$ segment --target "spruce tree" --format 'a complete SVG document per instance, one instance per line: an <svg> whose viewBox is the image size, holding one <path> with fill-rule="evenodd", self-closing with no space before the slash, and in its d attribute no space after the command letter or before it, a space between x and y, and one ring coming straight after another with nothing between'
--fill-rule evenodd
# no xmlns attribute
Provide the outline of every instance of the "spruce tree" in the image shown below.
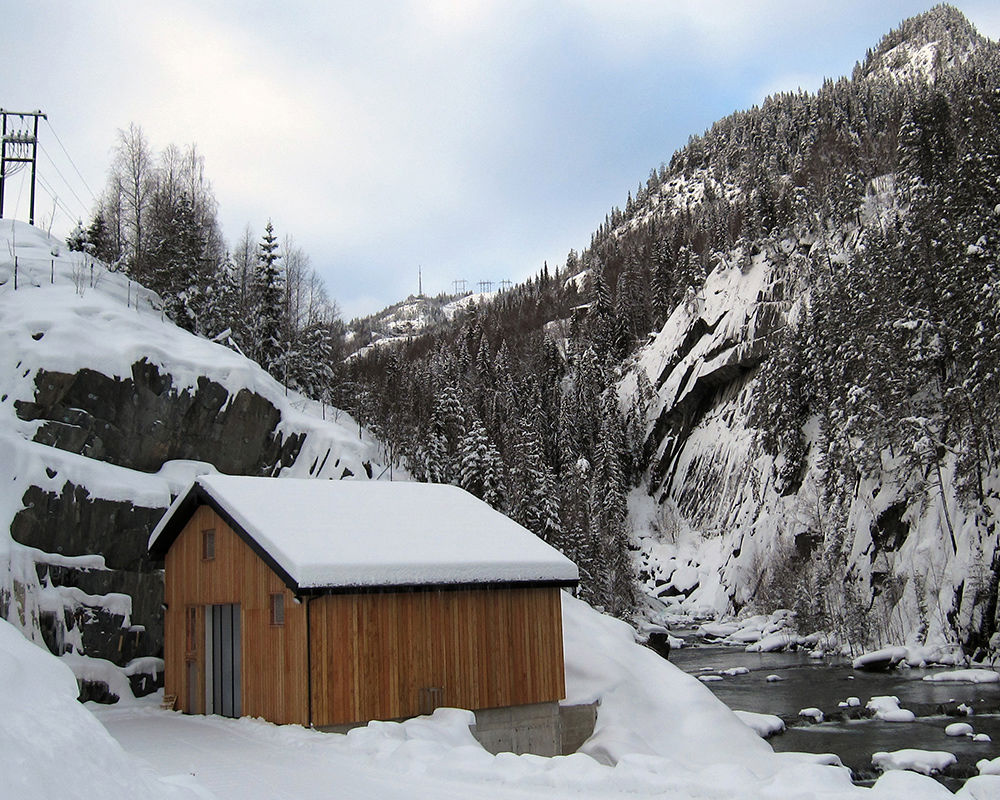
<svg viewBox="0 0 1000 800"><path fill-rule="evenodd" d="M269 219L257 248L257 256L253 280L253 292L255 321L252 327L251 354L260 365L280 379L284 377L280 372L282 357L282 343L281 339L284 285L282 272L279 262L281 258L272 223Z"/></svg>

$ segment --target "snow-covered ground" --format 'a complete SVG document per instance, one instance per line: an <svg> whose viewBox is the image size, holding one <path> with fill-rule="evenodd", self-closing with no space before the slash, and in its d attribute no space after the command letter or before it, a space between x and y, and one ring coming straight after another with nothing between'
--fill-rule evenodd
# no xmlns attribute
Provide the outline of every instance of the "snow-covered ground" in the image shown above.
<svg viewBox="0 0 1000 800"><path fill-rule="evenodd" d="M258 720L191 716L159 709L153 697L109 707L76 703L76 682L66 666L3 621L0 625L0 771L3 776L2 796L18 800L49 798L149 798L263 800L277 797L406 800L413 798L515 798L519 799L661 797L682 798L873 799L926 800L952 796L942 785L922 775L889 771L870 789L855 787L833 757L776 753L697 681L633 641L631 629L564 594L568 701L601 700L597 730L579 754L554 758L486 753L469 734L470 712L450 708L402 723L376 722L345 735L325 734L292 725L278 726ZM989 774L993 763L983 760L982 775L969 781L958 796L979 800L1000 796L1000 776Z"/></svg>

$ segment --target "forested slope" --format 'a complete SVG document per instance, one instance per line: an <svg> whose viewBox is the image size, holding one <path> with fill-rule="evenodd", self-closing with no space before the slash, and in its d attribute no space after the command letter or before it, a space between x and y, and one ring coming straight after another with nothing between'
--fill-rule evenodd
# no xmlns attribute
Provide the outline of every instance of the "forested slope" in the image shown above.
<svg viewBox="0 0 1000 800"><path fill-rule="evenodd" d="M998 475L995 421L1000 403L997 256L1000 210L1000 51L950 6L938 6L887 35L846 78L826 81L818 93L784 93L720 121L678 151L597 228L588 247L555 268L402 348L381 350L351 363L355 407L420 477L463 483L578 559L589 598L623 615L635 605L634 580L685 609L796 605L802 626L830 627L863 644L910 635L959 638L972 649L985 645L996 628Z"/></svg>

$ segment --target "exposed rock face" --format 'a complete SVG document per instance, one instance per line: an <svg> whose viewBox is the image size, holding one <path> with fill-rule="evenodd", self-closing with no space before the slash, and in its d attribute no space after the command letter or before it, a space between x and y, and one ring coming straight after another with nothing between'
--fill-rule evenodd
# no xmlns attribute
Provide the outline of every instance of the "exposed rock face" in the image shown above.
<svg viewBox="0 0 1000 800"><path fill-rule="evenodd" d="M282 414L262 396L243 389L231 396L226 388L204 377L198 377L196 391L175 390L172 377L144 359L132 364L130 380L109 377L89 368L71 374L39 370L35 378L36 392L33 402L16 401L16 414L25 421L42 420L34 441L134 470L156 472L165 461L182 459L208 461L225 473L265 475L294 462L303 437L296 434L285 439L274 432Z"/></svg>
<svg viewBox="0 0 1000 800"><path fill-rule="evenodd" d="M803 244L785 243L786 251L762 252L747 269L721 264L708 278L698 296L676 310L655 340L641 352L633 372L626 374L619 388L624 398L637 391L637 370L644 370L656 394L648 406L646 453L650 465L645 489L655 502L651 527L657 532L642 547L641 570L649 592L688 611L735 612L760 600L759 589L777 569L803 571L831 548L842 555L836 589L868 618L872 643L896 643L925 636L963 643L969 655L985 655L990 634L998 629L997 530L963 503L954 487L953 462L945 461L940 475L913 475L886 454L880 473L860 475L855 483L830 494L824 489L818 430L809 422L803 431L806 453L801 471L788 481L781 478L784 455L767 452L751 422L751 410L762 379L758 366L778 331L801 310L801 301L787 290L788 261Z"/></svg>
<svg viewBox="0 0 1000 800"><path fill-rule="evenodd" d="M155 473L166 461L183 459L214 463L224 473L270 475L294 462L305 435L296 434L286 438L275 432L282 415L267 399L243 389L231 396L226 387L201 376L194 392L174 390L172 377L143 359L132 365L132 379L115 379L88 368L72 374L38 370L34 401L16 401L17 416L26 421L41 421L34 438L36 442L132 470ZM43 611L39 621L45 641L56 652L66 651L69 638L80 643L85 653L123 666L135 657L162 655L162 564L151 562L146 547L149 535L165 508L136 506L131 502L91 497L87 489L67 481L57 493L31 485L22 497L23 508L14 518L10 530L14 541L50 554L65 556L103 555L106 569L84 569L38 564L39 580L44 585L76 589L88 596L127 595L131 600L131 615L105 612L98 600L83 600L62 612Z"/></svg>
<svg viewBox="0 0 1000 800"><path fill-rule="evenodd" d="M134 657L162 655L163 633L161 564L150 561L146 548L148 536L165 509L138 507L127 501L112 501L91 497L85 488L73 486L67 482L58 495L32 485L23 497L24 507L14 518L10 531L14 540L47 553L73 557L102 554L107 569L91 569L40 563L35 565L41 585L75 589L92 598L73 598L78 601L58 612L51 609L42 613L40 621L45 642L54 653L66 652L70 633L75 632L84 652L91 656L108 660L124 667ZM125 595L131 599L130 615L106 611L98 599L114 594Z"/></svg>
<svg viewBox="0 0 1000 800"><path fill-rule="evenodd" d="M34 227L14 221L0 232L0 286L13 274L15 253L20 261L24 290L0 292L0 528L0 591L0 615L20 628L26 637L64 656L77 676L84 696L111 698L132 689L147 693L158 685L162 671L162 565L150 561L145 547L152 529L171 499L195 475L215 470L235 474L336 479L351 475L372 477L379 446L344 413L290 393L262 369L234 350L183 331L162 316L154 295L96 261L87 285L80 284L77 254L63 252L60 243ZM44 264L44 280L31 272L31 265Z"/></svg>

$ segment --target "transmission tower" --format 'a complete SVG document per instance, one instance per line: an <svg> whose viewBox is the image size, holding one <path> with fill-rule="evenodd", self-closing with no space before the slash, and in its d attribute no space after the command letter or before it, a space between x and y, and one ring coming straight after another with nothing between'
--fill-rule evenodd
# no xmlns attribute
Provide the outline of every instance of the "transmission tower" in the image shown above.
<svg viewBox="0 0 1000 800"><path fill-rule="evenodd" d="M3 207L5 184L8 173L8 164L31 164L31 179L29 209L29 224L34 224L34 218L37 151L39 118L48 118L41 110L30 112L16 112L0 109L2 120L2 138L0 138L0 219L3 219ZM13 118L20 120L15 128Z"/></svg>
<svg viewBox="0 0 1000 800"><path fill-rule="evenodd" d="M504 279L499 282L499 291L503 292L512 287L512 281L508 279Z"/></svg>
<svg viewBox="0 0 1000 800"><path fill-rule="evenodd" d="M465 294L467 290L467 281L463 279L457 279L452 282L453 284L454 294Z"/></svg>
<svg viewBox="0 0 1000 800"><path fill-rule="evenodd" d="M482 293L488 292L492 291L493 281L487 280L482 280L478 282L478 286L481 294Z"/></svg>

